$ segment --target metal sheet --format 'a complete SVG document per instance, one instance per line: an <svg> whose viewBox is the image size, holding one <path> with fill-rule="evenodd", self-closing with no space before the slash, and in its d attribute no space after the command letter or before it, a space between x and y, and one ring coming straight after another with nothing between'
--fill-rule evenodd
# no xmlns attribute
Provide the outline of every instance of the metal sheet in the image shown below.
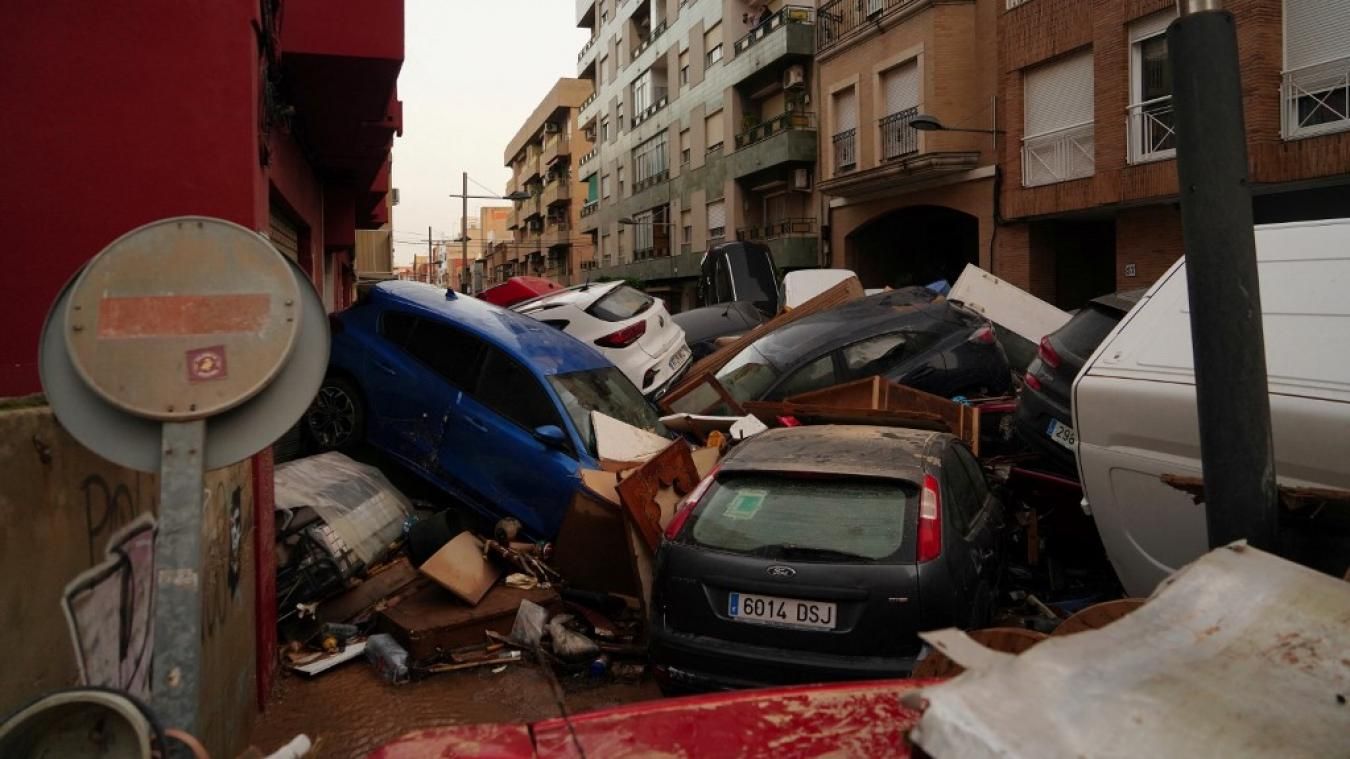
<svg viewBox="0 0 1350 759"><path fill-rule="evenodd" d="M285 258L261 236L239 225L205 217L177 217L147 224L115 240L87 265L68 296L65 336L73 367L94 392L113 405L135 415L165 421L200 419L228 410L256 395L275 377L292 352L301 326L299 291Z"/></svg>
<svg viewBox="0 0 1350 759"><path fill-rule="evenodd" d="M1350 584L1239 543L1214 550L1168 579L1144 606L1102 628L1045 640L1019 656L964 656L952 637L968 640L958 631L941 631L930 641L968 668L960 677L917 693L914 704L926 699L928 707L911 737L930 755L943 757L1346 756L1350 722Z"/></svg>

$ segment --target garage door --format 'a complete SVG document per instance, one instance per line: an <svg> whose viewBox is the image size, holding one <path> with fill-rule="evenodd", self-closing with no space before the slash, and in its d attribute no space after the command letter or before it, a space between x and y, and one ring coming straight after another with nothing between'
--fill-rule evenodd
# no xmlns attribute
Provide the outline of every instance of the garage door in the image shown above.
<svg viewBox="0 0 1350 759"><path fill-rule="evenodd" d="M286 256L299 263L299 240L297 227L285 211L273 206L270 212L270 238L274 246Z"/></svg>

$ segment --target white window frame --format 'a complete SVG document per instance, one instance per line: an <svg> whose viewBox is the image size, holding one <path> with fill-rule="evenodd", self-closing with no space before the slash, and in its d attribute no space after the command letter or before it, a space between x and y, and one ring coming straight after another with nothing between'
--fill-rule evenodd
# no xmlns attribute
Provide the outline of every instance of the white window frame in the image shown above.
<svg viewBox="0 0 1350 759"><path fill-rule="evenodd" d="M1033 132L1025 128L1022 143L1022 186L1027 187L1040 186L1089 177L1095 175L1095 121L1091 113L1095 107L1095 80L1088 81L1088 100L1089 118L1085 121ZM1024 127L1030 122L1034 104L1030 100L1031 88L1027 83L1029 78L1047 67L1078 62L1079 57L1085 57L1088 70L1094 71L1095 51L1087 49L1023 71Z"/></svg>
<svg viewBox="0 0 1350 759"><path fill-rule="evenodd" d="M1289 141L1346 131L1350 131L1350 45L1344 55L1326 60L1317 60L1310 63L1302 62L1296 69L1290 66L1289 0L1282 2L1282 68L1281 101L1281 135L1284 140ZM1300 125L1299 104L1309 97L1314 103L1342 117L1338 120L1304 126ZM1345 102L1338 106L1329 100L1338 90L1344 93ZM1346 13L1330 3L1324 3L1328 11Z"/></svg>
<svg viewBox="0 0 1350 759"><path fill-rule="evenodd" d="M1129 105L1127 109L1127 162L1132 165L1175 158L1175 148L1156 150L1145 150L1145 131L1156 129L1174 133L1175 127L1168 127L1152 116L1157 110L1144 110L1149 108L1160 109L1166 108L1170 113L1172 94L1146 102L1142 101L1143 76L1142 63L1142 45L1165 34L1167 26L1176 15L1175 10L1167 10L1136 21L1130 26L1129 39Z"/></svg>

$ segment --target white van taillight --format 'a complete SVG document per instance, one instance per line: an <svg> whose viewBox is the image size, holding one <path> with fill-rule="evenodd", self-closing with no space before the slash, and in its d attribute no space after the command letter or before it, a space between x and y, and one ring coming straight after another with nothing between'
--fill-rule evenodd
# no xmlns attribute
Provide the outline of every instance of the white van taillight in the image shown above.
<svg viewBox="0 0 1350 759"><path fill-rule="evenodd" d="M917 561L923 562L938 558L941 553L941 502L939 485L935 477L925 474L920 501L918 524L918 532Z"/></svg>
<svg viewBox="0 0 1350 759"><path fill-rule="evenodd" d="M678 535L688 520L692 512L713 482L716 476L719 467L715 466L704 479L699 482L680 505L676 513L667 526L664 537L668 540L674 540Z"/></svg>

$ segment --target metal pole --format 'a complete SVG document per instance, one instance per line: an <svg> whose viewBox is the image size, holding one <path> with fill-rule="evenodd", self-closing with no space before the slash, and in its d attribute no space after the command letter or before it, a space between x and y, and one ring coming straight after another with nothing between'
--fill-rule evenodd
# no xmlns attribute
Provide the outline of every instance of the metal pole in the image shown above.
<svg viewBox="0 0 1350 759"><path fill-rule="evenodd" d="M429 284L433 282L432 275L432 270L434 262L432 232L432 228L429 224L427 242L428 246L427 269L426 280Z"/></svg>
<svg viewBox="0 0 1350 759"><path fill-rule="evenodd" d="M1215 0L1182 0L1179 17L1168 30L1168 50L1172 75L1177 161L1190 307L1190 315L1209 544L1213 548L1242 538L1265 550L1275 550L1277 526L1277 498L1261 308L1237 44L1233 16Z"/></svg>
<svg viewBox="0 0 1350 759"><path fill-rule="evenodd" d="M462 208L461 227L462 257L461 278L461 291L468 295L471 291L470 280L468 273L468 246L467 223L468 178L467 172L463 172Z"/></svg>
<svg viewBox="0 0 1350 759"><path fill-rule="evenodd" d="M203 451L205 420L166 424L162 425L162 455L159 484L158 531L155 550L154 645L152 676L152 698L156 714L165 726L196 735L200 692L201 620L203 613L200 590L203 491Z"/></svg>

